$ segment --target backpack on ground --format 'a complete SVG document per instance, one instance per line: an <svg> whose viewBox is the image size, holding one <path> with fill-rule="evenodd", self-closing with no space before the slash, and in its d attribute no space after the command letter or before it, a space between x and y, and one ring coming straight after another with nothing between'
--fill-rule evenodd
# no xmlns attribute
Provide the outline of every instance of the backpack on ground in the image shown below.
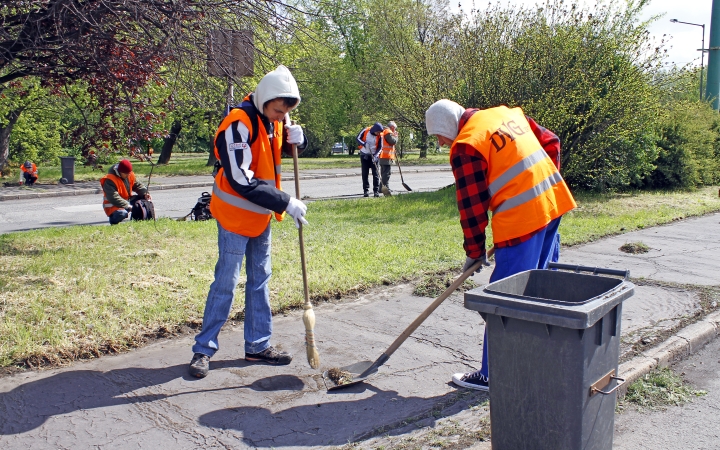
<svg viewBox="0 0 720 450"><path fill-rule="evenodd" d="M131 220L135 220L137 221L144 220L153 220L155 217L155 212L153 203L149 200L145 199L139 199L133 202L131 214Z"/></svg>
<svg viewBox="0 0 720 450"><path fill-rule="evenodd" d="M194 208L192 209L191 216L193 220L208 220L213 218L210 210L210 206L211 194L207 192L203 192L197 202Z"/></svg>

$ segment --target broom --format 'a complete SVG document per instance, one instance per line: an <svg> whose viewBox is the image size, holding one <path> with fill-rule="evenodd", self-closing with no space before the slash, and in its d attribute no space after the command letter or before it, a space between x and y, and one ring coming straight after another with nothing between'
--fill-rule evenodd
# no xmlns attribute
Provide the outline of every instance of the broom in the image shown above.
<svg viewBox="0 0 720 450"><path fill-rule="evenodd" d="M306 346L308 362L311 368L316 369L320 366L320 357L315 342L314 333L315 317L312 305L310 301L309 296L303 234L303 225L299 222L299 238L301 261L304 294L303 319L306 331ZM292 150L296 198L301 199L299 184L299 178L297 145L292 144Z"/></svg>

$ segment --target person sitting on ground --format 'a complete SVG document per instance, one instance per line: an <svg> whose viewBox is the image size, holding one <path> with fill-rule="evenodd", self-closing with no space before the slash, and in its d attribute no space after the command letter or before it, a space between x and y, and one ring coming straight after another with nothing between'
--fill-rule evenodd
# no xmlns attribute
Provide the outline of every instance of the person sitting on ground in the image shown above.
<svg viewBox="0 0 720 450"><path fill-rule="evenodd" d="M21 167L21 172L24 179L24 183L28 186L32 186L38 179L38 171L36 165L32 162L27 159Z"/></svg>
<svg viewBox="0 0 720 450"><path fill-rule="evenodd" d="M132 165L129 160L125 159L112 166L104 177L100 181L103 191L103 207L111 225L118 224L127 218L132 209L132 204L139 198L151 199L148 189L141 183L136 180L136 177L132 170ZM135 192L137 195L131 196L131 192Z"/></svg>
<svg viewBox="0 0 720 450"><path fill-rule="evenodd" d="M562 215L577 207L572 195L560 173L560 140L554 133L539 125L519 108L510 108L504 105L483 109L467 108L447 99L441 99L426 110L426 124L428 135L436 136L440 145L450 146L450 163L455 180L456 194L466 255L463 273L481 261L478 271L487 264L485 231L489 221L488 213L492 211L491 227L493 236L496 264L489 280L493 282L527 270L547 268L549 262L558 262L560 250L560 239L558 229ZM453 383L462 387L489 391L488 341L486 329L484 338L481 370L452 375Z"/></svg>

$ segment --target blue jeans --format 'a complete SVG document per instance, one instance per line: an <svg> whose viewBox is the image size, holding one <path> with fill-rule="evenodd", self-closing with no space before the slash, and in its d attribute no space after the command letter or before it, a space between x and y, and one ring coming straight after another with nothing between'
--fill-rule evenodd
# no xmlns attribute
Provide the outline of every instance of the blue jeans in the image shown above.
<svg viewBox="0 0 720 450"><path fill-rule="evenodd" d="M121 222L127 218L129 214L128 213L125 209L120 209L112 213L109 217L109 221L110 225L115 225Z"/></svg>
<svg viewBox="0 0 720 450"><path fill-rule="evenodd" d="M495 268L490 278L491 283L527 270L547 268L549 262L555 262L559 261L560 245L560 236L557 232L561 218L557 218L549 223L545 229L539 232L529 240L518 245L495 249ZM480 373L489 379L487 328L485 330L483 341L483 353Z"/></svg>
<svg viewBox="0 0 720 450"><path fill-rule="evenodd" d="M269 223L265 231L257 237L251 238L227 231L218 224L218 237L219 257L215 267L215 278L210 287L204 311L202 330L196 337L192 351L212 357L219 348L218 334L228 318L234 297L234 292L239 280L243 258L246 257L245 314L244 327L245 353L260 353L269 347L272 330L272 318L270 304L268 283L271 275L271 228Z"/></svg>

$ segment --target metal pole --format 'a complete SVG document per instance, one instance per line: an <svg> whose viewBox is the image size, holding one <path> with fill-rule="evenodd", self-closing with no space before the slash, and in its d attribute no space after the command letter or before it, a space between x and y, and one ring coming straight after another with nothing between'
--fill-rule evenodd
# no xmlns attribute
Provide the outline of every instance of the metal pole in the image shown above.
<svg viewBox="0 0 720 450"><path fill-rule="evenodd" d="M703 83L704 61L705 46L704 42L705 30L705 26L703 23L702 28L702 36L701 57L701 61L700 84L700 96L699 98L701 102L704 99L703 94Z"/></svg>
<svg viewBox="0 0 720 450"><path fill-rule="evenodd" d="M706 99L712 99L712 108L718 111L720 104L718 99L720 92L720 0L713 0L710 29L709 53L708 64L708 73L706 89Z"/></svg>

